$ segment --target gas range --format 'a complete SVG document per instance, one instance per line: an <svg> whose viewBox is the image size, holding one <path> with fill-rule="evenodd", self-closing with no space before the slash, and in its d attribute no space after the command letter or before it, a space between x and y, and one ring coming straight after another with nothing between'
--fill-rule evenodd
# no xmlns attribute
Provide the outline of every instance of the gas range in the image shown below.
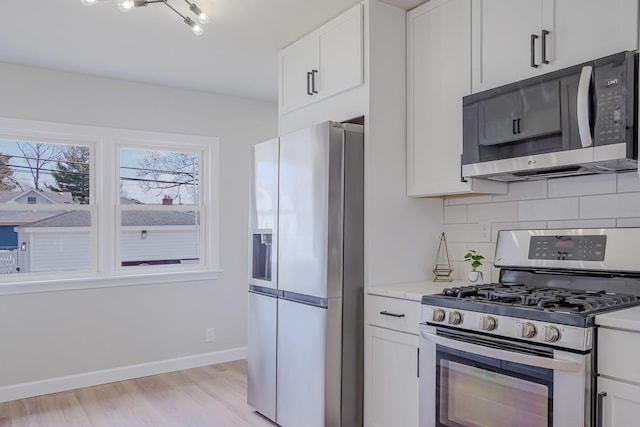
<svg viewBox="0 0 640 427"><path fill-rule="evenodd" d="M640 229L530 230L500 231L494 263L501 268L500 283L446 288L440 294L423 296L421 322L438 326L581 351L592 349L593 325L598 314L640 305L640 275L637 271L636 261L630 256L632 251L620 249L621 243L640 239Z"/></svg>
<svg viewBox="0 0 640 427"><path fill-rule="evenodd" d="M594 380L597 369L597 338L596 317L603 313L640 305L640 265L635 247L640 240L640 228L618 229L512 230L498 232L494 265L500 268L499 283L445 289L440 294L423 296L421 310L419 364L420 410L420 426L438 425L521 425L523 419L540 426L584 427L597 425L597 385Z"/></svg>
<svg viewBox="0 0 640 427"><path fill-rule="evenodd" d="M448 288L443 290L441 294L429 295L422 298L423 309L422 314L424 322L459 329L489 334L511 339L525 340L570 349L585 351L592 347L592 328L596 314L629 307L640 304L640 298L634 295L562 288L536 287L519 284L494 284Z"/></svg>

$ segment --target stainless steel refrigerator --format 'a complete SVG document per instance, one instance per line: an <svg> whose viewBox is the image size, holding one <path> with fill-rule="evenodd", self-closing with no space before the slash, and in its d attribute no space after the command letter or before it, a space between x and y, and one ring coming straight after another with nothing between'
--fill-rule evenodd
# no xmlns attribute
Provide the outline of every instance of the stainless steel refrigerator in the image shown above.
<svg viewBox="0 0 640 427"><path fill-rule="evenodd" d="M248 333L248 403L260 413L283 427L349 427L362 425L363 361L363 126L326 122L254 146L250 223L249 306Z"/></svg>

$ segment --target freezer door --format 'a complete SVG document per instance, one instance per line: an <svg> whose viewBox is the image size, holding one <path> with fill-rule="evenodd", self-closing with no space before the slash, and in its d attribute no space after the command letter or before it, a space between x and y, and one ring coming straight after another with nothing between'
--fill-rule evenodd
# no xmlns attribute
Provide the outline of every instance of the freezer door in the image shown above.
<svg viewBox="0 0 640 427"><path fill-rule="evenodd" d="M273 288L277 288L277 252L278 240L277 225L278 203L278 155L279 145L278 138L257 144L253 148L253 162L250 205L249 253L250 257L249 270L249 284Z"/></svg>
<svg viewBox="0 0 640 427"><path fill-rule="evenodd" d="M248 373L247 396L248 404L272 421L276 421L276 343L277 321L277 298L256 293L248 292L248 303L249 316L248 321Z"/></svg>
<svg viewBox="0 0 640 427"><path fill-rule="evenodd" d="M280 137L280 191L278 272L280 290L326 298L339 297L341 293L343 212L343 150L344 134L343 129L328 121L319 125L294 132Z"/></svg>
<svg viewBox="0 0 640 427"><path fill-rule="evenodd" d="M341 327L340 307L341 303L340 299L329 300L326 308L279 299L277 379L278 383L277 412L277 423L283 427L340 427L341 373L339 332Z"/></svg>

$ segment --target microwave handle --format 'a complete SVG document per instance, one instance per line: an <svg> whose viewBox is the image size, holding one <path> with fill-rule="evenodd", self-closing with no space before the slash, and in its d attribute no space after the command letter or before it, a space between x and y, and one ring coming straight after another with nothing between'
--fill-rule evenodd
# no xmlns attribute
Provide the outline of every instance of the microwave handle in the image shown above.
<svg viewBox="0 0 640 427"><path fill-rule="evenodd" d="M593 145L593 142L591 134L591 128L589 120L589 95L592 76L592 66L584 66L582 69L579 81L577 96L577 121L581 144L584 149Z"/></svg>

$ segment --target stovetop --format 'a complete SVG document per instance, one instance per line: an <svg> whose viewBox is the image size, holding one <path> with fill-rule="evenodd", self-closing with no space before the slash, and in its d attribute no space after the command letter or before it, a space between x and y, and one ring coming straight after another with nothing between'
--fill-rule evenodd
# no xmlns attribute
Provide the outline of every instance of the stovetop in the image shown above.
<svg viewBox="0 0 640 427"><path fill-rule="evenodd" d="M520 283L499 283L447 288L439 294L423 296L421 304L502 315L584 327L593 325L595 314L626 308L640 304L640 297L631 294L613 293L600 291L533 286Z"/></svg>

